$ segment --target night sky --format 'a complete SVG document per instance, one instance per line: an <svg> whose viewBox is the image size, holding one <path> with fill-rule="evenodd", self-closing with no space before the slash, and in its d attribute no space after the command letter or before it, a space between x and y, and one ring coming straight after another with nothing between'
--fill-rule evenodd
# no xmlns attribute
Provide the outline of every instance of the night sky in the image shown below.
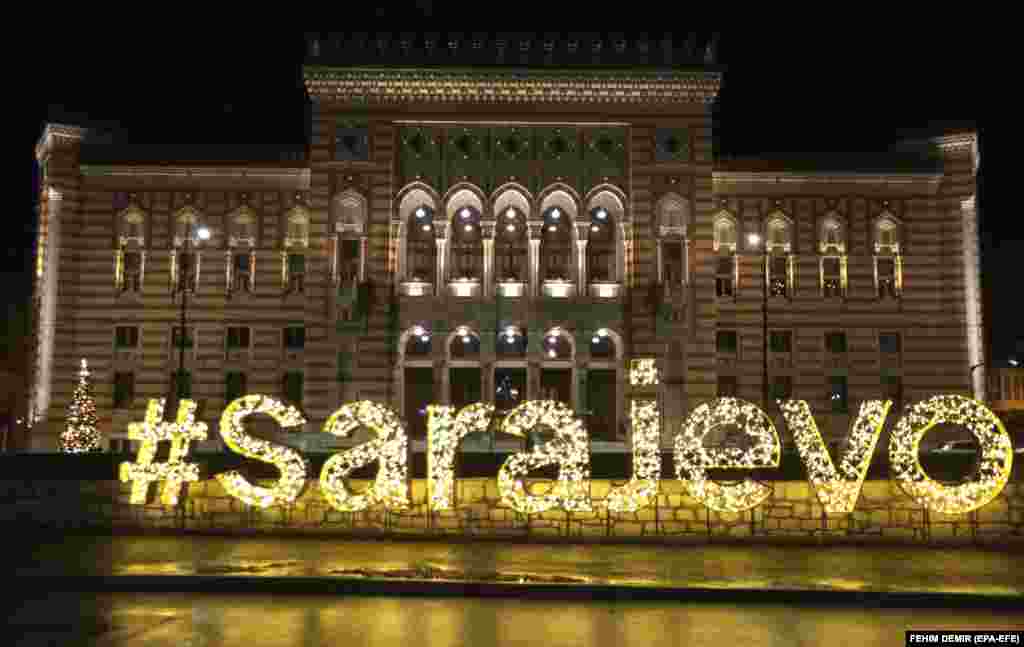
<svg viewBox="0 0 1024 647"><path fill-rule="evenodd" d="M987 324L992 327L992 358L997 364L1016 354L1024 360L1024 320L1019 297L1010 296L1015 284L1011 259L1024 258L1024 222L1011 205L1009 170L1020 165L1005 163L1007 142L993 132L992 110L999 88L986 82L983 75L990 66L974 44L929 32L917 37L866 30L848 35L807 30L794 37L765 30L740 36L721 35L718 60L727 67L720 97L715 107L718 151L729 156L789 151L877 151L900 139L960 126L975 126L981 133L980 209L982 218L983 278L991 303ZM17 239L3 258L3 280L10 287L8 304L28 303L38 177L33 148L47 119L73 124L87 119L140 132L143 141L217 143L256 141L287 144L301 143L306 138L308 102L302 86L300 66L304 52L303 37L238 31L176 33L173 39L125 30L111 33L109 38L62 35L30 54L36 73L28 78L28 115L15 126L17 165L26 172L13 182L24 197L23 207L8 216ZM377 28L394 28L395 23L381 20Z"/></svg>

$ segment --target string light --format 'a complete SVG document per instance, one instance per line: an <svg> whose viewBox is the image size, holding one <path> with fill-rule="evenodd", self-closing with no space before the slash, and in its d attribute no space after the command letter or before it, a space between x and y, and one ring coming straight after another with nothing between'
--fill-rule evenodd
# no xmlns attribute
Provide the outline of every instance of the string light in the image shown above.
<svg viewBox="0 0 1024 647"><path fill-rule="evenodd" d="M149 399L145 417L143 423L129 423L128 428L128 438L141 442L136 462L122 462L119 469L120 482L132 482L130 503L138 505L146 503L150 484L163 480L164 484L161 495L161 502L165 505L177 505L182 485L186 482L195 482L199 480L199 464L183 462L190 452L190 441L204 441L207 437L207 424L195 421L196 402L185 399L180 400L176 422L163 422L165 399ZM171 442L168 459L161 463L154 463L159 442Z"/></svg>
<svg viewBox="0 0 1024 647"><path fill-rule="evenodd" d="M917 403L899 420L893 432L889 450L890 466L893 476L903 490L917 502L933 511L949 514L963 514L982 507L998 496L1009 479L1012 469L1013 450L1009 436L1001 421L981 402L959 395L939 395ZM974 478L959 485L949 486L936 482L924 472L919 459L919 443L930 429L939 424L953 424L966 427L978 441L981 456Z"/></svg>
<svg viewBox="0 0 1024 647"><path fill-rule="evenodd" d="M630 383L634 386L650 386L659 384L659 380L655 359L635 359L631 360L630 373Z"/></svg>
<svg viewBox="0 0 1024 647"><path fill-rule="evenodd" d="M524 439L528 432L540 426L548 427L554 431L555 438L551 441L537 445L529 452L520 452L507 459L498 473L498 487L502 502L523 514L539 513L558 506L568 511L592 511L586 484L590 474L589 457L589 444L586 429L565 404L555 401L526 401L508 413L501 426L502 431ZM559 465L558 479L551 491L542 495L528 495L521 480L529 471L553 464Z"/></svg>
<svg viewBox="0 0 1024 647"><path fill-rule="evenodd" d="M409 506L407 461L408 447L407 435L398 417L389 407L367 400L342 405L324 424L324 431L342 439L361 426L377 436L373 440L334 455L325 462L320 475L320 490L333 508L344 512L362 511L375 504L382 503L389 509L396 510ZM375 481L362 494L353 494L346 485L346 478L354 470L375 460L380 461Z"/></svg>
<svg viewBox="0 0 1024 647"><path fill-rule="evenodd" d="M778 402L786 422L793 435L798 452L807 471L811 487L827 514L846 514L854 511L878 440L893 401L870 400L862 403L846 443L848 447L841 457L839 471L836 470L807 402L802 400L787 400Z"/></svg>
<svg viewBox="0 0 1024 647"><path fill-rule="evenodd" d="M686 481L691 495L711 509L721 512L740 512L759 506L771 493L771 488L750 479L737 484L721 484L708 480L706 470L710 468L745 469L778 467L780 458L780 442L773 423L764 411L755 404L736 398L726 397L699 405L686 419L681 433L677 435L674 444L676 473L679 479ZM704 448L703 438L716 427L735 425L753 440L752 446L746 450L736 447Z"/></svg>
<svg viewBox="0 0 1024 647"><path fill-rule="evenodd" d="M454 407L441 405L428 405L427 412L428 453L427 458L427 489L431 510L445 510L453 508L455 480L454 463L459 444L464 437L472 433L487 431L495 410L493 405L485 403L475 403L462 408L453 417Z"/></svg>
<svg viewBox="0 0 1024 647"><path fill-rule="evenodd" d="M257 395L245 395L231 402L223 411L220 421L220 435L231 450L243 456L274 465L282 473L277 482L268 488L252 484L236 470L215 475L228 494L250 505L266 508L272 506L292 503L300 496L305 485L308 470L307 462L298 451L288 447L250 436L244 430L244 419L253 414L266 414L285 430L300 427L307 422L302 413L293 406L285 404L269 396Z"/></svg>
<svg viewBox="0 0 1024 647"><path fill-rule="evenodd" d="M624 485L611 490L605 502L609 510L616 513L631 513L654 504L658 492L661 468L660 445L660 414L657 400L641 398L631 398L631 437L633 457L633 474L630 481ZM653 359L633 360L630 373L630 383L632 387L656 386L659 382ZM654 371L653 380L647 372L648 366ZM645 366L643 370L638 370L639 365Z"/></svg>
<svg viewBox="0 0 1024 647"><path fill-rule="evenodd" d="M79 378L67 410L65 429L61 436L61 450L66 453L82 453L99 450L101 442L101 437L97 427L97 419L95 402L91 393L90 373L87 367L87 361L83 358L80 363Z"/></svg>

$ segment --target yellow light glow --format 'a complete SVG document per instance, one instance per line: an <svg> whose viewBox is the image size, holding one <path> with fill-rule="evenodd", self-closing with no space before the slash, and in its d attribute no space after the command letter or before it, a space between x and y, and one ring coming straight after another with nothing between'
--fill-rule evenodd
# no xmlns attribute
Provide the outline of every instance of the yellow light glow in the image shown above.
<svg viewBox="0 0 1024 647"><path fill-rule="evenodd" d="M709 403L700 404L685 420L681 432L676 436L674 445L676 473L679 479L685 482L692 496L714 510L721 512L739 512L751 509L761 504L771 493L770 487L749 479L737 484L721 484L708 480L706 470L710 468L752 469L778 466L780 459L780 442L773 423L764 411L755 404L736 398L720 398ZM755 442L746 450L736 447L704 448L703 438L716 427L734 424Z"/></svg>
<svg viewBox="0 0 1024 647"><path fill-rule="evenodd" d="M199 481L198 464L184 462L190 451L190 442L206 440L207 434L207 424L193 420L197 404L191 400L180 400L176 422L163 422L165 403L164 399L149 399L146 416L143 423L130 423L128 427L128 438L142 442L135 462L121 462L119 473L120 482L132 482L130 504L146 504L150 484L159 481L164 481L160 502L166 505L177 505L182 483ZM159 442L171 442L171 448L167 461L163 463L153 463Z"/></svg>
<svg viewBox="0 0 1024 647"><path fill-rule="evenodd" d="M1009 435L1002 423L983 403L960 395L939 395L917 403L898 422L893 432L889 450L891 470L900 487L918 503L934 511L949 514L963 514L982 507L998 496L1009 479L1012 468L1013 451ZM978 441L981 455L976 473L972 479L956 486L947 486L934 481L924 472L919 459L919 444L924 435L937 424L953 424L965 426Z"/></svg>
<svg viewBox="0 0 1024 647"><path fill-rule="evenodd" d="M837 471L811 413L808 403L802 400L788 400L779 402L787 425L793 434L798 452L808 473L808 479L814 492L828 514L847 514L854 510L867 474L868 468L891 405L891 401L872 400L863 402L846 443L847 447L840 460L840 467Z"/></svg>
<svg viewBox="0 0 1024 647"><path fill-rule="evenodd" d="M636 359L631 361L630 376L630 383L634 386L646 386L659 384L659 379L656 367L656 360L652 359Z"/></svg>
<svg viewBox="0 0 1024 647"><path fill-rule="evenodd" d="M388 509L397 510L409 506L407 465L408 443L406 433L398 417L389 407L367 400L342 405L324 424L323 431L343 438L359 427L364 427L376 435L375 439L334 455L325 462L320 475L321 491L332 507L339 511L350 512L364 510L377 503L383 503ZM344 480L352 471L373 461L380 460L375 482L362 494L352 494Z"/></svg>
<svg viewBox="0 0 1024 647"><path fill-rule="evenodd" d="M538 444L531 452L520 452L507 459L498 473L498 487L503 503L524 514L539 513L560 505L566 511L588 511L592 509L587 488L589 477L589 444L586 429L565 404L555 401L527 401L510 411L502 423L502 431L524 439L529 431L544 426L554 431L555 437L552 441ZM545 495L530 495L526 493L522 479L528 472L552 464L559 465L558 481L553 489Z"/></svg>
<svg viewBox="0 0 1024 647"><path fill-rule="evenodd" d="M611 490L604 503L612 513L631 513L655 503L659 487L661 468L660 443L660 412L656 399L633 397L631 401L631 437L633 457L633 474L629 483ZM659 382L655 359L638 359L631 362L630 385L636 390L643 392L654 391Z"/></svg>
<svg viewBox="0 0 1024 647"><path fill-rule="evenodd" d="M454 463L459 444L464 437L475 432L485 432L489 427L494 411L494 406L486 403L474 403L463 408L453 417L454 407L439 405L428 406L427 430L428 434L427 463L427 482L429 502L431 510L446 510L453 507L455 480Z"/></svg>
<svg viewBox="0 0 1024 647"><path fill-rule="evenodd" d="M254 485L238 472L232 471L215 475L227 493L248 504L263 507L293 503L299 496L304 488L308 469L306 460L294 449L250 436L245 432L243 420L250 415L260 413L268 415L284 429L300 427L307 421L298 409L270 397L256 394L243 396L230 403L222 413L219 432L230 449L246 457L274 465L283 473L279 480L269 488Z"/></svg>

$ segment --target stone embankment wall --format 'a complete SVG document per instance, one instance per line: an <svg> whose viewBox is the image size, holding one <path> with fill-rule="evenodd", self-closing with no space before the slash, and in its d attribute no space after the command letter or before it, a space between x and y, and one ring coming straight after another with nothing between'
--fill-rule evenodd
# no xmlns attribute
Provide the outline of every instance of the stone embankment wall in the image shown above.
<svg viewBox="0 0 1024 647"><path fill-rule="evenodd" d="M590 481L594 513L554 511L524 516L501 504L495 478L476 478L457 481L457 510L429 513L426 506L425 479L411 481L411 507L400 512L377 508L357 513L338 512L330 507L313 480L295 504L261 509L245 504L227 495L217 480L189 484L177 506L129 504L130 485L111 481L0 481L0 524L13 523L69 529L138 532L154 530L227 534L271 533L286 534L444 536L581 540L631 540L635 539L699 541L738 539L772 541L799 540L831 542L978 543L1024 543L1024 483L1008 483L999 497L978 511L962 515L944 515L918 507L892 481L866 481L854 513L827 518L806 482L788 481L772 483L773 495L755 510L733 514L713 512L686 494L682 482L666 479L661 482L658 505L630 514L609 514L601 504L613 482L606 480ZM530 482L528 489L538 494L551 485L549 481ZM367 486L369 481L355 481L350 486L357 491Z"/></svg>

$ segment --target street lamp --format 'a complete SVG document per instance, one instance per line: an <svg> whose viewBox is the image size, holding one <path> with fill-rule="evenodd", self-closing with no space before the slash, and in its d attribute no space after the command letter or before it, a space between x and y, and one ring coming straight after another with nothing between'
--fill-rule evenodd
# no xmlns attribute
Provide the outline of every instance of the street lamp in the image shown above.
<svg viewBox="0 0 1024 647"><path fill-rule="evenodd" d="M195 265L190 253L194 236L201 241L209 240L211 233L206 226L190 224L183 243L183 253L193 267L188 268L189 274L186 274L186 268L182 265L179 271L179 277L177 289L181 295L179 346L179 365L176 377L173 381L174 389L167 401L175 406L170 408L172 417L176 416L181 388L181 381L184 375L186 328L188 296L189 286L198 278L193 275Z"/></svg>
<svg viewBox="0 0 1024 647"><path fill-rule="evenodd" d="M762 322L763 334L762 338L763 344L762 354L763 360L763 374L762 378L763 392L763 402L767 410L769 398L768 375L768 325L767 320L768 288L768 252L767 247L763 250L762 277L762 293L763 298L762 307ZM759 234L755 233L749 233L748 240L750 246L756 248L760 246L761 238Z"/></svg>

